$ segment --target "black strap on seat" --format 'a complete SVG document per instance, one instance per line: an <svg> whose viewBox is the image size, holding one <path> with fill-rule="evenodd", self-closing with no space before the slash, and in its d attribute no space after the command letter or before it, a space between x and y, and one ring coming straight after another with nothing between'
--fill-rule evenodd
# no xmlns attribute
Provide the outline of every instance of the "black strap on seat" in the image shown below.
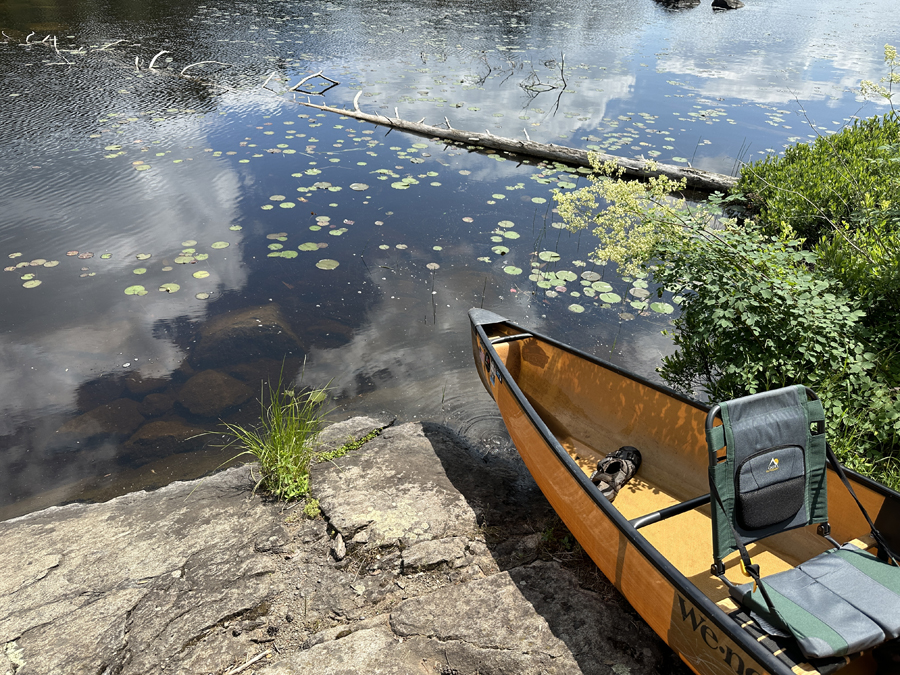
<svg viewBox="0 0 900 675"><path fill-rule="evenodd" d="M870 527L871 533L878 547L880 557L891 562L896 566L900 567L900 560L896 554L891 550L883 536L878 530L861 502L855 492L842 467L831 449L830 444L826 444L826 454L835 472L839 477L846 488L855 501Z"/></svg>

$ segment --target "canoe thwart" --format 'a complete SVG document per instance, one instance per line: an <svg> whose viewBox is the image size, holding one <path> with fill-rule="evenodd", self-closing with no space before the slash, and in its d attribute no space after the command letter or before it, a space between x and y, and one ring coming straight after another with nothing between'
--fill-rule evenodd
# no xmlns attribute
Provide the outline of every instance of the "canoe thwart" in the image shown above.
<svg viewBox="0 0 900 675"><path fill-rule="evenodd" d="M491 344L494 345L510 342L533 337L532 333L518 333L520 334L508 335L490 339Z"/></svg>
<svg viewBox="0 0 900 675"><path fill-rule="evenodd" d="M646 526L695 509L699 507L710 503L711 496L709 493L659 510L630 520L629 523L636 529Z"/></svg>

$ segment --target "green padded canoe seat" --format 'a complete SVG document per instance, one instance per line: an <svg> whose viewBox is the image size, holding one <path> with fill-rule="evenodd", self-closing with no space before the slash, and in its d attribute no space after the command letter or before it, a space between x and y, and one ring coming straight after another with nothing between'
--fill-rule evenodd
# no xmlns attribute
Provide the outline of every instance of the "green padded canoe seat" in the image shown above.
<svg viewBox="0 0 900 675"><path fill-rule="evenodd" d="M900 568L893 566L847 543L841 549L828 551L792 569L763 578L769 595L782 620L773 616L759 590L751 591L753 584L744 584L731 591L736 600L766 622L795 636L804 654L811 658L847 655L873 647L885 641L900 636Z"/></svg>

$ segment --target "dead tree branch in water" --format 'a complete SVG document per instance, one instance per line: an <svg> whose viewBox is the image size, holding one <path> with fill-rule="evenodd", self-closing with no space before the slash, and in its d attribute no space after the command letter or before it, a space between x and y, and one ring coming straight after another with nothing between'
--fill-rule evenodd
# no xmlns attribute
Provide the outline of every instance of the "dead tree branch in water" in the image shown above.
<svg viewBox="0 0 900 675"><path fill-rule="evenodd" d="M315 104L310 102L296 101L302 106L349 117L365 122L410 132L427 137L455 142L463 145L476 146L539 159L553 161L580 167L593 168L589 154L598 158L601 163L611 162L623 170L624 175L646 179L662 175L678 180L684 179L688 188L709 192L728 191L738 180L732 176L638 159L625 158L603 153L589 153L583 150L550 144L539 143L529 140L524 141L462 130L453 129L445 116L446 128L401 119L396 108L394 118L361 112L358 106L359 92L354 100L354 110L350 110Z"/></svg>

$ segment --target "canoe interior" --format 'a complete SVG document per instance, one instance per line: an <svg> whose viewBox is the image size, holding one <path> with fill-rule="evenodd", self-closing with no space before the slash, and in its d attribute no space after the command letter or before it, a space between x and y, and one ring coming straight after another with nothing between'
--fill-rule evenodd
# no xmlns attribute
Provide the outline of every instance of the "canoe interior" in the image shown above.
<svg viewBox="0 0 900 675"><path fill-rule="evenodd" d="M494 344L494 348L516 384L553 435L586 474L591 474L598 460L623 445L638 447L644 459L639 472L619 494L612 505L628 520L709 493L704 427L706 408L680 398L553 343L533 336ZM707 597L727 613L737 609L723 584L709 572L713 556L709 505L642 527L639 532L653 547ZM777 535L747 548L765 576L794 566L830 547L811 527ZM829 513L833 536L838 540L871 543L866 522L839 479L829 470L828 483ZM881 529L895 541L898 528L894 514L900 512L897 495L857 481L853 488ZM504 323L485 327L489 338L523 332ZM734 554L726 560L727 576L736 583L745 583ZM867 672L869 659L858 659L842 672Z"/></svg>

